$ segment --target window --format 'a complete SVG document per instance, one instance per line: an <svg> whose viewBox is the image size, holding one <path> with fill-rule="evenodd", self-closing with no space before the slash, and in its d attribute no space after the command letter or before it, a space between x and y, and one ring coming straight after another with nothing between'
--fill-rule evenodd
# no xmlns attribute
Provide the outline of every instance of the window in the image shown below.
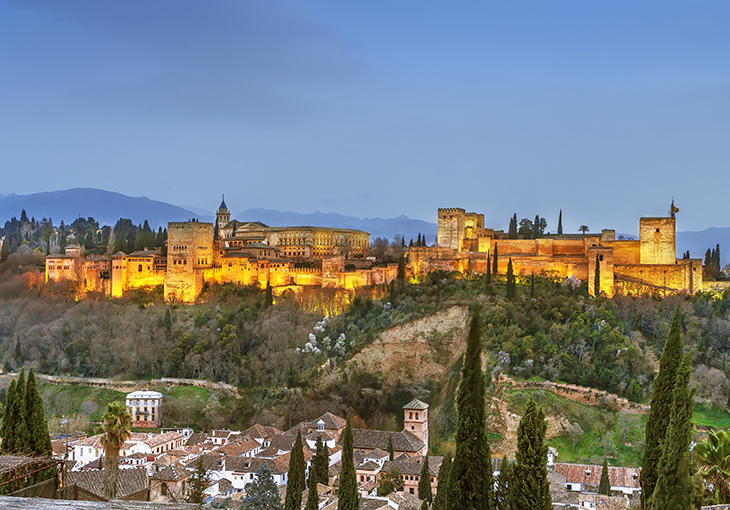
<svg viewBox="0 0 730 510"><path fill-rule="evenodd" d="M138 272L142 272L143 271L143 267L142 264L139 264L138 267Z"/></svg>

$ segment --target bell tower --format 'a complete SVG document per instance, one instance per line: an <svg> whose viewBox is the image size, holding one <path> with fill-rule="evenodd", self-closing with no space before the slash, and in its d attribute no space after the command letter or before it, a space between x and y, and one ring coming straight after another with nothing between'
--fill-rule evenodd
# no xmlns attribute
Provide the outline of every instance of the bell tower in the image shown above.
<svg viewBox="0 0 730 510"><path fill-rule="evenodd" d="M230 222L230 213L225 202L223 194L222 201L216 213L216 233L223 227Z"/></svg>
<svg viewBox="0 0 730 510"><path fill-rule="evenodd" d="M415 399L403 407L404 411L404 431L410 432L421 440L426 446L427 451L429 446L428 421L428 411L429 405L419 399Z"/></svg>

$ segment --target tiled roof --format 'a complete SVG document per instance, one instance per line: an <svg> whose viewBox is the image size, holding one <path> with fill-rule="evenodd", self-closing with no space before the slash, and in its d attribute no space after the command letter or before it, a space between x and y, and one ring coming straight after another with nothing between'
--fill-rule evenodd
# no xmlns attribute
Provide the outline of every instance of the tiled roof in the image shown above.
<svg viewBox="0 0 730 510"><path fill-rule="evenodd" d="M555 470L556 472L566 477L566 483L578 483L595 485L599 484L602 471L602 466L596 465L572 464L564 463L555 463ZM612 487L618 487L639 488L640 468L618 467L609 466L609 482Z"/></svg>
<svg viewBox="0 0 730 510"><path fill-rule="evenodd" d="M414 435L407 431L398 432L360 429L353 429L353 444L354 448L387 450L389 439L392 441L394 451L403 452L417 452L421 450L425 447L424 443Z"/></svg>
<svg viewBox="0 0 730 510"><path fill-rule="evenodd" d="M325 430L337 430L345 428L346 424L346 420L329 412L327 412L318 418L312 421L308 424L310 428L315 429L317 428L317 424L321 419L324 423Z"/></svg>
<svg viewBox="0 0 730 510"><path fill-rule="evenodd" d="M366 455L367 458L374 459L382 459L387 458L390 456L389 452L377 448L372 451L368 452Z"/></svg>
<svg viewBox="0 0 730 510"><path fill-rule="evenodd" d="M255 424L247 429L241 432L242 435L246 435L257 439L262 438L267 438L274 435L279 434L283 434L284 432L274 427L266 426L259 424Z"/></svg>
<svg viewBox="0 0 730 510"><path fill-rule="evenodd" d="M220 492L225 492L231 489L232 487L232 482L226 478L222 478L218 480L218 488Z"/></svg>
<svg viewBox="0 0 730 510"><path fill-rule="evenodd" d="M238 456L244 454L261 446L259 442L247 436L232 441L225 445L224 445L217 449L217 452L228 456Z"/></svg>
<svg viewBox="0 0 730 510"><path fill-rule="evenodd" d="M260 467L265 466L274 474L282 474L288 472L289 454L285 454L276 459L268 459L255 457L251 458L236 457L226 459L226 469L232 471L251 473L255 473Z"/></svg>
<svg viewBox="0 0 730 510"><path fill-rule="evenodd" d="M202 462L205 469L210 470L220 470L222 466L223 457L219 455L213 454L203 454L199 456L186 462L185 466L190 469L194 469L197 467L198 461L202 459Z"/></svg>
<svg viewBox="0 0 730 510"><path fill-rule="evenodd" d="M418 399L414 399L403 407L403 409L410 410L424 410L429 408L429 405L422 401Z"/></svg>
<svg viewBox="0 0 730 510"><path fill-rule="evenodd" d="M101 443L101 439L103 434L99 434L92 436L90 436L75 443L75 446L86 446L91 447L102 448Z"/></svg>
<svg viewBox="0 0 730 510"><path fill-rule="evenodd" d="M380 465L376 463L371 461L368 461L361 464L356 467L356 470L365 471L376 472L380 471L381 467Z"/></svg>
<svg viewBox="0 0 730 510"><path fill-rule="evenodd" d="M386 461L383 465L382 472L387 472L396 469L405 475L420 475L423 467L424 457L418 456L406 460ZM437 477L444 457L438 456L429 456L429 472L431 476Z"/></svg>
<svg viewBox="0 0 730 510"><path fill-rule="evenodd" d="M307 440L316 442L317 438L319 437L323 443L329 441L336 439L333 435L325 431L314 431L306 436Z"/></svg>
<svg viewBox="0 0 730 510"><path fill-rule="evenodd" d="M194 433L189 437L185 443L186 446L191 446L202 443L207 439L207 434L202 432L200 433Z"/></svg>
<svg viewBox="0 0 730 510"><path fill-rule="evenodd" d="M277 434L270 437L271 440L270 447L271 448L276 450L287 451L291 450L296 440L296 434L292 435L286 434Z"/></svg>
<svg viewBox="0 0 730 510"><path fill-rule="evenodd" d="M182 434L178 432L168 432L163 434L155 434L150 438L143 441L146 444L151 448L163 445L175 440L184 438Z"/></svg>
<svg viewBox="0 0 730 510"><path fill-rule="evenodd" d="M144 468L119 469L117 484L117 498L120 499L128 495L135 493L148 487L148 479L146 471ZM91 470L87 471L68 472L66 481L68 485L74 484L98 496L103 496L103 490L106 473L102 470Z"/></svg>
<svg viewBox="0 0 730 510"><path fill-rule="evenodd" d="M191 472L178 464L175 464L164 468L150 477L151 480L155 480L175 482L186 479L191 477Z"/></svg>

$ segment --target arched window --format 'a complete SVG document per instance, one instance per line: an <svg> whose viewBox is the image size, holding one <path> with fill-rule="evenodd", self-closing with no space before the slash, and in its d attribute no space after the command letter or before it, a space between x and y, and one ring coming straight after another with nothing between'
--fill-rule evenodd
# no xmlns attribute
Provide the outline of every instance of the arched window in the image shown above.
<svg viewBox="0 0 730 510"><path fill-rule="evenodd" d="M138 267L138 272L142 272L143 271L143 267L142 264L139 264Z"/></svg>

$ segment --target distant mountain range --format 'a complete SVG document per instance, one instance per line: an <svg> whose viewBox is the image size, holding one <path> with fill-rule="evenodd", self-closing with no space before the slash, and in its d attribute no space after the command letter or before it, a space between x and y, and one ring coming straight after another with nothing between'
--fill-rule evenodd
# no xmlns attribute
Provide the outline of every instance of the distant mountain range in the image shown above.
<svg viewBox="0 0 730 510"><path fill-rule="evenodd" d="M212 222L213 216L205 219L188 210L164 202L152 200L146 197L131 197L118 193L90 188L74 188L67 190L36 193L28 195L11 194L0 197L0 224L13 217L20 218L21 210L25 210L29 218L34 216L38 221L44 217L53 219L55 226L62 220L68 224L80 217L92 217L101 224L113 225L121 218L129 218L137 225L148 219L151 227L165 226L169 221L185 221L196 217Z"/></svg>
<svg viewBox="0 0 730 510"><path fill-rule="evenodd" d="M101 224L114 225L119 218L129 218L136 224L143 223L146 218L154 229L171 221L184 221L194 218L204 221L214 221L215 213L192 207L181 207L143 197L132 197L113 192L90 188L74 188L67 190L36 193L28 195L0 194L0 225L14 216L19 218L21 210L25 209L28 216L39 220L44 217L51 217L56 225L63 219L67 224L80 216L92 216ZM411 239L416 240L419 233L426 236L427 243L434 244L437 233L437 223L411 219L403 215L396 218L357 218L334 213L315 212L306 214L258 208L245 210L235 217L241 221L259 221L270 226L322 226L365 230L371 234L371 241L380 236L391 240L397 235L404 236L407 244ZM717 228L713 227L699 232L686 231L677 233L677 254L681 257L688 249L692 258L703 258L707 249L720 245L722 265L730 264L730 227Z"/></svg>

